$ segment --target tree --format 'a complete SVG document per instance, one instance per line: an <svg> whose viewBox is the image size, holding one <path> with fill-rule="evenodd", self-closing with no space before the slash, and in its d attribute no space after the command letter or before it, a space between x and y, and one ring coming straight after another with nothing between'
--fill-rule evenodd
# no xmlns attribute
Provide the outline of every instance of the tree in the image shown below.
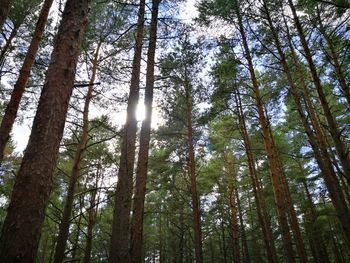
<svg viewBox="0 0 350 263"><path fill-rule="evenodd" d="M130 91L128 101L126 122L123 131L123 135L119 169L118 174L118 180L115 197L115 204L113 218L109 263L119 262L129 262L130 258L129 251L129 234L131 205L133 181L133 174L135 157L137 122L135 114L139 98L140 66L141 64L143 37L145 6L145 0L140 1L137 23L136 41L132 66L132 74L130 84Z"/></svg>
<svg viewBox="0 0 350 263"><path fill-rule="evenodd" d="M51 58L52 63L49 67L33 125L30 139L17 176L6 218L2 230L0 241L0 260L10 262L34 262L37 250L41 228L45 215L45 210L51 190L53 171L56 160L60 142L63 132L68 103L74 84L75 71L85 26L87 21L88 4L86 0L74 1L69 0L67 2L56 40Z"/></svg>
<svg viewBox="0 0 350 263"><path fill-rule="evenodd" d="M30 72L34 62L36 53L39 47L41 39L53 0L46 0L43 5L35 30L33 34L33 37L27 52L16 83L12 92L10 100L6 108L5 113L1 121L0 132L0 166L3 159L3 154L5 147L10 135L11 130L17 114L19 106L24 90L29 78Z"/></svg>

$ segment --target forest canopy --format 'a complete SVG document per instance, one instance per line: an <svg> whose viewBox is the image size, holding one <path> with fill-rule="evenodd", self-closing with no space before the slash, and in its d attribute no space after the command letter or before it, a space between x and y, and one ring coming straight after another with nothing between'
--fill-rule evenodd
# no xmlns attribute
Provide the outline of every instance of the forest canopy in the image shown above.
<svg viewBox="0 0 350 263"><path fill-rule="evenodd" d="M345 263L350 261L350 67L350 2L346 0L161 0L0 0L0 262L12 263L115 262L127 263L156 262L162 263L295 262Z"/></svg>

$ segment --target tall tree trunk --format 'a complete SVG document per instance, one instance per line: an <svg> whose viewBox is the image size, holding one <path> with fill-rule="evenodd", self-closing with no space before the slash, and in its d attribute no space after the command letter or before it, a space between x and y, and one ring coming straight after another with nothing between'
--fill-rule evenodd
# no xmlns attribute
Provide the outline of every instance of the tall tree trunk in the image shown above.
<svg viewBox="0 0 350 263"><path fill-rule="evenodd" d="M232 153L228 150L225 150L224 155L224 171L225 175L224 176L227 189L227 193L229 205L230 221L230 230L232 239L232 243L233 263L240 263L241 261L240 241L239 239L240 235L238 217L238 206L234 188L233 184L235 180L235 172Z"/></svg>
<svg viewBox="0 0 350 263"><path fill-rule="evenodd" d="M253 217L252 214L251 198L249 194L248 195L248 202L249 210L248 212L250 216L249 217L250 223L252 227L253 231L251 231L251 233L252 251L254 262L263 262L263 259L261 254L261 250L259 245L257 241L258 241L257 234L256 236L256 231L253 230L257 227L255 227L255 222ZM269 259L268 257L269 262L271 262ZM269 255L268 256L269 258Z"/></svg>
<svg viewBox="0 0 350 263"><path fill-rule="evenodd" d="M83 114L83 122L82 129L76 151L74 157L72 170L70 174L69 183L68 189L62 216L59 228L59 232L56 246L54 259L54 263L60 263L64 260L65 249L69 234L70 220L71 215L73 207L74 199L75 187L77 182L80 175L80 169L81 163L86 147L88 141L89 123L89 108L92 96L93 88L93 84L95 80L97 68L99 52L101 44L101 41L97 47L95 52L94 57L92 64L92 73L87 93L85 100Z"/></svg>
<svg viewBox="0 0 350 263"><path fill-rule="evenodd" d="M94 188L91 192L90 202L90 206L88 210L88 221L87 228L86 243L84 253L83 263L90 263L91 261L92 242L93 240L93 229L96 221L96 217L98 210L98 203L99 201L97 195L99 183L101 175L101 167L100 163L98 163L95 178L95 183Z"/></svg>
<svg viewBox="0 0 350 263"><path fill-rule="evenodd" d="M278 261L275 245L271 228L269 222L264 199L263 199L260 185L255 166L255 163L250 140L246 126L244 114L240 97L240 94L238 88L235 93L235 100L239 122L240 131L243 138L244 145L247 157L249 172L251 178L251 182L256 204L258 217L259 221L263 234L265 244L267 251L267 258L270 263L277 263Z"/></svg>
<svg viewBox="0 0 350 263"><path fill-rule="evenodd" d="M121 152L117 186L116 190L113 216L112 235L110 245L110 250L109 263L113 263L120 262L125 263L130 261L129 253L130 219L131 206L133 187L133 175L135 158L137 123L136 114L135 114L139 98L140 69L141 63L143 38L145 7L145 0L141 0L138 15L135 51L132 66L132 72L129 97L128 101L126 122L123 131Z"/></svg>
<svg viewBox="0 0 350 263"><path fill-rule="evenodd" d="M0 12L0 32L2 32L2 29L5 21L8 16L11 6L14 1L15 0L0 0L0 7L1 5Z"/></svg>
<svg viewBox="0 0 350 263"><path fill-rule="evenodd" d="M323 90L322 84L312 57L312 55L305 37L304 32L296 12L296 10L292 0L288 0L289 5L291 9L294 23L297 29L299 38L301 42L305 55L306 60L307 60L313 81L324 113L328 125L329 131L334 142L334 145L338 155L340 161L344 170L344 175L350 183L350 162L349 153L346 145L342 139L342 136L338 129L335 119L333 116L325 94Z"/></svg>
<svg viewBox="0 0 350 263"><path fill-rule="evenodd" d="M319 29L326 41L329 49L330 54L326 54L326 56L330 59L332 63L330 64L333 66L342 92L347 101L348 105L348 109L350 110L350 93L349 86L346 81L345 76L345 74L341 66L341 64L339 60L339 57L336 51L336 47L335 47L331 38L328 34L323 24L319 8L320 7L316 6L317 17L319 26Z"/></svg>
<svg viewBox="0 0 350 263"><path fill-rule="evenodd" d="M238 3L236 5L236 13L237 13L239 29L242 39L245 56L247 62L252 82L256 105L259 117L259 121L262 129L264 144L267 155L270 176L273 188L278 221L280 226L284 249L287 261L290 263L294 263L295 261L291 236L287 218L286 208L283 192L280 185L280 178L282 173L282 169L279 164L278 157L269 128L268 122L266 118L261 98L258 81L256 77L254 68L246 36L241 14Z"/></svg>
<svg viewBox="0 0 350 263"><path fill-rule="evenodd" d="M21 99L28 81L31 69L33 65L37 51L39 47L44 30L47 20L49 12L53 2L53 0L45 0L38 19L31 43L30 44L27 52L16 83L12 92L10 100L6 107L4 115L1 122L0 131L0 166L3 159L5 147L10 135L10 133L16 117ZM10 37L11 39L12 32ZM1 55L0 60L1 62Z"/></svg>
<svg viewBox="0 0 350 263"><path fill-rule="evenodd" d="M200 218L200 210L199 197L197 192L196 173L196 168L194 148L193 141L193 134L192 111L192 103L191 89L189 81L187 78L187 69L185 64L185 81L184 85L185 91L185 103L186 111L185 115L187 127L188 152L189 164L189 170L191 187L191 191L192 211L194 232L195 252L196 263L203 263L202 240L202 236Z"/></svg>
<svg viewBox="0 0 350 263"><path fill-rule="evenodd" d="M131 226L131 246L130 250L131 256L131 261L134 263L140 263L142 259L142 248L143 222L144 204L146 191L147 175L148 169L149 149L151 129L152 111L153 98L154 80L155 53L156 49L158 16L158 11L161 0L152 0L152 13L150 31L150 37L148 49L145 96L144 100L146 116L142 123L140 135L140 147L138 157L138 161L136 173L136 179L135 192L133 204L133 214Z"/></svg>
<svg viewBox="0 0 350 263"><path fill-rule="evenodd" d="M287 28L289 46L291 49L292 58L295 65L297 73L302 85L304 98L307 110L309 112L311 121L314 131L308 122L306 117L300 104L301 99L291 76L291 72L286 63L285 56L280 56L284 66L284 70L289 80L289 84L298 112L312 148L318 165L322 173L328 191L340 222L346 237L350 240L350 213L338 180L328 151L327 142L326 142L321 128L308 93L306 85L303 79L303 76L292 45L288 29Z"/></svg>
<svg viewBox="0 0 350 263"><path fill-rule="evenodd" d="M307 217L309 218L310 222L310 226L312 245L314 246L315 250L315 262L325 263L329 263L329 259L326 248L325 247L323 242L322 237L316 228L317 214L310 192L307 185L306 180L303 180L302 183L305 191L307 206ZM299 164L300 168L303 173L303 169L304 170L300 163Z"/></svg>
<svg viewBox="0 0 350 263"><path fill-rule="evenodd" d="M87 22L88 6L88 0L68 0L63 15L56 39L45 82L40 98L30 137L14 186L8 211L2 230L0 241L0 262L34 262L37 250L42 224L45 217L45 211L52 187L53 173L62 136L70 97L73 89L75 72L84 30Z"/></svg>
<svg viewBox="0 0 350 263"><path fill-rule="evenodd" d="M234 190L237 202L238 214L238 216L240 224L240 230L242 243L243 251L243 262L249 263L251 261L248 248L246 233L244 225L243 216L239 194L237 188L234 189Z"/></svg>

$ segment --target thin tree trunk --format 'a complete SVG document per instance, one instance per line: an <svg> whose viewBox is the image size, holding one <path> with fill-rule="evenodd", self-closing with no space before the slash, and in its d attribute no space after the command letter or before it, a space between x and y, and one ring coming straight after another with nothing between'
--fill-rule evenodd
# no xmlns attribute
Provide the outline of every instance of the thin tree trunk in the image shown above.
<svg viewBox="0 0 350 263"><path fill-rule="evenodd" d="M320 7L316 6L317 16L320 31L324 37L327 43L330 53L331 54L326 54L330 59L332 62L331 64L334 68L341 89L343 94L347 101L348 105L348 109L350 110L350 90L345 78L345 75L341 66L337 52L332 40L328 34L327 33L322 21L319 8ZM350 174L350 170L348 170L349 175ZM349 167L346 168L349 169Z"/></svg>
<svg viewBox="0 0 350 263"><path fill-rule="evenodd" d="M145 96L144 100L146 116L142 123L140 135L140 147L138 157L138 161L136 173L136 179L135 192L133 204L133 215L131 225L131 246L130 250L131 256L131 261L134 263L140 263L142 259L142 248L143 244L142 240L143 230L143 222L144 204L146 191L147 175L148 169L149 149L151 129L152 113L154 78L155 55L157 38L158 11L161 0L152 0L152 12L150 32L150 37L148 49Z"/></svg>
<svg viewBox="0 0 350 263"><path fill-rule="evenodd" d="M235 172L232 153L225 149L224 156L224 167L225 179L227 190L228 199L230 211L230 230L232 238L232 242L233 262L236 263L240 263L241 261L240 241L239 239L240 235L238 217L238 206L234 188L232 185L235 179Z"/></svg>
<svg viewBox="0 0 350 263"><path fill-rule="evenodd" d="M95 184L94 188L91 193L90 203L90 207L88 210L88 223L87 228L86 243L84 253L83 263L90 263L91 261L92 242L93 240L93 229L96 221L96 217L98 210L98 205L97 194L101 171L101 166L99 162L97 168L97 169L95 177Z"/></svg>
<svg viewBox="0 0 350 263"><path fill-rule="evenodd" d="M278 221L280 226L284 249L287 261L290 263L294 263L295 261L291 236L287 218L286 208L283 192L280 185L280 177L282 173L282 170L279 164L278 157L274 145L272 136L269 129L269 125L267 120L265 114L261 99L258 81L256 77L254 68L248 44L238 3L236 5L236 11L238 19L239 30L242 38L243 46L251 77L256 104L263 136L264 144L267 155L269 170L273 188Z"/></svg>
<svg viewBox="0 0 350 263"><path fill-rule="evenodd" d="M185 87L185 98L186 110L185 117L186 115L187 133L188 147L189 169L191 188L192 210L194 232L195 252L196 259L196 263L203 263L202 240L202 236L200 218L200 210L199 197L197 192L196 177L196 169L195 156L193 142L193 134L192 111L192 100L190 87L189 82L187 78L187 69L185 65L185 71L186 77L184 85Z"/></svg>
<svg viewBox="0 0 350 263"><path fill-rule="evenodd" d="M315 260L316 262L325 263L329 263L329 259L326 248L325 247L323 242L322 237L316 228L317 214L315 207L313 203L312 198L307 185L306 180L303 180L302 183L304 187L306 197L307 207L307 214L310 220L311 228L311 234L312 246L314 246L315 250ZM303 173L303 169L300 163L299 164L300 168Z"/></svg>
<svg viewBox="0 0 350 263"><path fill-rule="evenodd" d="M253 231L251 231L251 235L252 249L253 254L254 262L264 262L262 257L261 252L260 245L259 247L257 240L258 240L255 230L254 232L255 226L255 222L253 217L252 216L251 198L249 194L248 195L248 202L249 210L250 218L249 216L250 223L252 227Z"/></svg>
<svg viewBox="0 0 350 263"><path fill-rule="evenodd" d="M29 78L30 72L34 62L37 51L39 47L44 30L47 20L49 12L53 2L53 0L45 0L38 19L31 43L30 44L27 52L16 83L12 92L10 100L6 107L4 115L1 122L0 129L0 166L3 159L5 147L10 135L11 130L15 120L18 110L22 96ZM0 62L2 59L0 55ZM4 49L2 52L6 52ZM11 39L12 32L10 37Z"/></svg>
<svg viewBox="0 0 350 263"><path fill-rule="evenodd" d="M3 48L1 48L0 57L0 65L2 65L5 59L6 52L10 49L13 40L17 34L19 27L20 26L15 24L10 34L8 39L7 39Z"/></svg>
<svg viewBox="0 0 350 263"><path fill-rule="evenodd" d="M45 217L45 211L52 187L53 173L62 136L70 97L73 89L76 66L80 52L80 47L87 19L88 9L88 0L68 0L63 15L56 39L51 57L51 63L48 69L44 86L41 94L28 145L23 157L21 166L17 175L8 211L2 230L0 241L0 262L34 262L37 250L42 224Z"/></svg>
<svg viewBox="0 0 350 263"><path fill-rule="evenodd" d="M303 77L293 48L291 44L291 38L287 29L289 45L291 49L293 62L297 68L297 72L302 82L303 93L307 109L310 115L311 122L314 129L314 133L300 105L301 98L299 97L297 89L292 80L289 80L289 84L302 122L315 156L317 163L320 168L333 204L340 222L343 228L345 235L350 241L350 213L348 208L342 191L341 190L328 150L327 144L320 126L306 87L306 83L303 81ZM287 64L283 66L288 79L291 78L291 74ZM283 55L280 61L286 61Z"/></svg>
<svg viewBox="0 0 350 263"><path fill-rule="evenodd" d="M110 250L109 263L114 263L118 262L125 263L131 260L129 256L130 217L133 188L133 175L135 158L137 123L136 114L135 114L139 98L140 69L141 63L143 38L145 7L145 0L141 0L138 15L135 51L132 66L132 72L129 97L128 102L126 123L123 132L121 152L117 186L116 190L113 216L112 231L112 235L110 245Z"/></svg>
<svg viewBox="0 0 350 263"><path fill-rule="evenodd" d="M99 53L101 42L97 46L92 64L92 73L87 93L85 100L83 114L83 124L82 129L73 162L73 166L72 170L70 174L69 184L63 212L59 229L59 233L56 246L55 252L54 263L60 263L64 260L65 249L69 234L70 220L71 215L73 207L74 199L75 187L77 182L80 175L80 169L81 163L86 146L88 141L89 123L89 108L92 96L93 88L93 84L95 80L96 76L97 66Z"/></svg>
<svg viewBox="0 0 350 263"><path fill-rule="evenodd" d="M288 2L292 12L294 23L297 29L298 33L305 55L306 60L307 60L313 81L324 113L328 125L329 131L334 142L334 145L338 155L340 161L344 170L344 175L350 183L350 160L348 150L346 145L342 139L341 133L339 131L334 117L333 116L325 94L315 65L301 25L298 17L292 0L288 0ZM349 238L350 241L350 235Z"/></svg>
<svg viewBox="0 0 350 263"><path fill-rule="evenodd" d="M5 21L8 16L11 6L14 1L15 0L0 0L0 7L1 5L0 12L0 32L2 32L2 29Z"/></svg>
<svg viewBox="0 0 350 263"><path fill-rule="evenodd" d="M258 179L253 153L251 149L251 144L250 140L246 126L239 90L236 90L235 97L237 107L237 111L239 122L240 131L242 135L245 149L247 157L249 171L251 179L251 182L257 208L257 212L260 225L263 233L264 241L266 246L267 252L267 258L270 263L277 263L278 261L275 245L271 228L267 217L268 217L264 201Z"/></svg>
<svg viewBox="0 0 350 263"><path fill-rule="evenodd" d="M240 230L242 243L243 251L243 262L249 263L251 261L248 248L246 233L244 225L243 216L239 194L237 188L234 189L236 190L234 190L237 202L238 214L238 216L240 224Z"/></svg>

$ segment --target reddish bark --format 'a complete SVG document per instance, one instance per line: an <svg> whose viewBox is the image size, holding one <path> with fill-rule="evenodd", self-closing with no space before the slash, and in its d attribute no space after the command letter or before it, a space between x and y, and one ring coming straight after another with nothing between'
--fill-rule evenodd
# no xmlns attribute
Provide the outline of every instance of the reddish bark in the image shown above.
<svg viewBox="0 0 350 263"><path fill-rule="evenodd" d="M240 10L238 5L236 5L236 12L238 19L239 30L242 38L242 42L245 54L244 54L247 61L252 82L254 95L260 123L262 130L263 137L269 168L270 176L273 188L278 221L280 226L284 249L287 261L287 262L294 263L295 261L291 236L287 218L285 199L280 183L280 179L282 172L278 159L278 156L275 149L272 136L269 129L269 125L265 115L264 109L261 98L258 80L257 80L248 44Z"/></svg>
<svg viewBox="0 0 350 263"><path fill-rule="evenodd" d="M0 127L0 166L3 159L5 147L10 135L11 130L15 120L18 110L22 96L29 78L30 72L34 62L37 51L39 47L44 30L47 20L49 12L53 2L53 0L45 0L38 19L31 43L30 44L24 61L22 66L16 83L12 92L10 100L6 107L4 116L3 116ZM12 32L11 34L10 39L12 35ZM1 55L0 60L1 62Z"/></svg>
<svg viewBox="0 0 350 263"><path fill-rule="evenodd" d="M69 100L73 89L75 72L84 30L87 22L88 6L88 0L68 0L63 15L55 42L53 51L45 82L39 101L37 112L35 117L29 142L23 157L21 166L17 175L8 211L3 227L0 240L0 262L34 262L36 255L42 224L45 217L45 211L51 191L53 178L53 172L63 132Z"/></svg>

